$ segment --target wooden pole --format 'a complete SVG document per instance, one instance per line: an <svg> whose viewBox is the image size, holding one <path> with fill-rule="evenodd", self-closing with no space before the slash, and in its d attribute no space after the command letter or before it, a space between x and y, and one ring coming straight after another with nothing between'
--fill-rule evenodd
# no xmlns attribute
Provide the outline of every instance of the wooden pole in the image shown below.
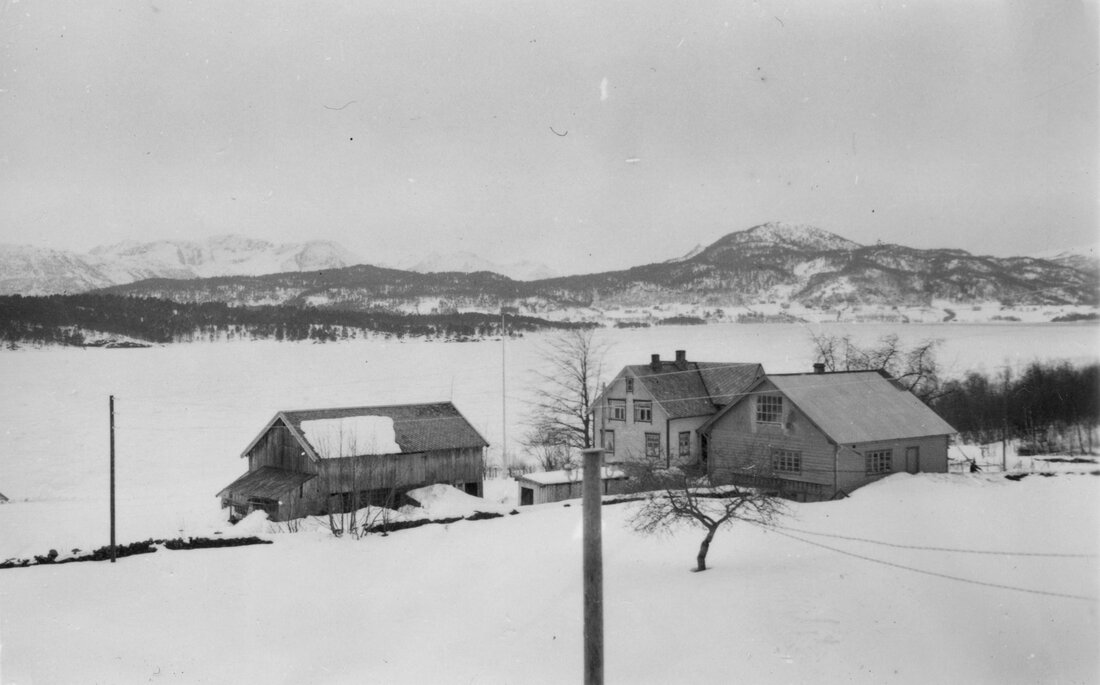
<svg viewBox="0 0 1100 685"><path fill-rule="evenodd" d="M116 563L116 526L115 503L115 436L114 405L114 396L110 394L109 399L110 431L110 533L111 563Z"/></svg>
<svg viewBox="0 0 1100 685"><path fill-rule="evenodd" d="M506 336L505 325L505 312L504 305L501 303L501 355L502 369L501 376L502 398L502 465L506 473L509 467L508 460L507 446L506 385L506 363L505 340Z"/></svg>
<svg viewBox="0 0 1100 685"><path fill-rule="evenodd" d="M601 484L602 448L590 448L582 450L584 456L583 475L583 592L584 614L584 681L586 685L603 685L603 588L601 510L602 501Z"/></svg>

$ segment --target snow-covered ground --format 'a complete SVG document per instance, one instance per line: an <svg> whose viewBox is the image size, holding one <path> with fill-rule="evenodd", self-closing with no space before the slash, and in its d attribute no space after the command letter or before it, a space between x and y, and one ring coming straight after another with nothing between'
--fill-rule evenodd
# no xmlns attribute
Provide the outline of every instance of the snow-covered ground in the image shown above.
<svg viewBox="0 0 1100 685"><path fill-rule="evenodd" d="M362 540L334 539L322 531L272 535L274 546L155 553L118 561L0 571L0 683L132 682L166 678L181 682L572 682L580 676L579 506L548 505L503 518L430 526ZM712 572L688 574L699 535L641 539L623 528L630 504L605 508L608 682L726 681L735 674L742 682L1097 682L1097 558L984 555L915 550L785 531L806 541L741 526L720 535L712 549ZM246 469L238 455L277 410L451 399L492 444L490 457L498 460L502 438L501 344L363 340L337 344L237 343L127 349L30 349L0 353L0 375L7 391L0 401L0 490L13 501L0 506L0 559L99 547L108 542L108 395L115 394L119 542L214 533L227 527L214 494ZM836 504L794 505L790 528L913 545L1096 555L1098 476L1071 474L1009 481L999 474L892 477ZM812 360L809 332L823 330L867 341L894 331L905 341L943 337L940 359L949 374L1045 359L1096 360L1099 348L1096 325L793 326L772 324L606 330L607 371L686 348L690 360L762 362L771 373L807 370ZM508 444L514 454L533 387L542 335L506 342ZM511 505L515 495L512 482L490 481L490 503ZM846 556L810 541L861 556Z"/></svg>
<svg viewBox="0 0 1100 685"><path fill-rule="evenodd" d="M763 683L1095 683L1100 676L1097 650L1097 502L1100 476L1066 474L1013 480L986 475L895 475L834 504L793 504L783 529L768 532L742 523L720 533L710 551L710 571L689 573L700 536L695 530L666 538L644 538L627 530L630 503L604 507L606 679L610 683L730 682ZM491 520L435 525L357 540L332 538L321 532L273 535L273 545L149 554L104 562L0 570L0 628L3 683L165 682L252 683L560 683L580 681L582 666L581 508L558 503Z"/></svg>

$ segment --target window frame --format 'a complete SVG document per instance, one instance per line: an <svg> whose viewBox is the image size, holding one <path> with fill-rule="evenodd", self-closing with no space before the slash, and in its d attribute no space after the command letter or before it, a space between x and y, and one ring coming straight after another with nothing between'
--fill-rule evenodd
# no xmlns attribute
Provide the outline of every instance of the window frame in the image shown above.
<svg viewBox="0 0 1100 685"><path fill-rule="evenodd" d="M756 397L755 412L755 423L773 425L782 425L784 406L782 395L760 395ZM768 417L774 417L774 420Z"/></svg>
<svg viewBox="0 0 1100 685"><path fill-rule="evenodd" d="M892 456L892 448L870 450L864 453L865 461L866 475L881 475L888 474L893 472Z"/></svg>
<svg viewBox="0 0 1100 685"><path fill-rule="evenodd" d="M634 391L634 377L627 377L623 380L625 380L625 392L631 395Z"/></svg>
<svg viewBox="0 0 1100 685"><path fill-rule="evenodd" d="M772 471L776 473L793 474L802 474L802 452L799 450L794 450L779 448L775 448L771 450Z"/></svg>
<svg viewBox="0 0 1100 685"><path fill-rule="evenodd" d="M678 455L681 457L690 456L691 452L691 431L680 431L678 435Z"/></svg>
<svg viewBox="0 0 1100 685"><path fill-rule="evenodd" d="M653 417L652 400L635 400L632 402L633 408L633 419L635 423L653 423ZM644 412L645 418L640 418Z"/></svg>
<svg viewBox="0 0 1100 685"><path fill-rule="evenodd" d="M601 445L605 452L612 454L615 454L615 430L603 429L601 432ZM608 446L610 442L610 447Z"/></svg>
<svg viewBox="0 0 1100 685"><path fill-rule="evenodd" d="M609 420L626 422L626 399L608 398L608 404Z"/></svg>
<svg viewBox="0 0 1100 685"><path fill-rule="evenodd" d="M644 435L644 451L646 458L660 459L661 455L661 433L647 432ZM651 452L651 442L655 450Z"/></svg>

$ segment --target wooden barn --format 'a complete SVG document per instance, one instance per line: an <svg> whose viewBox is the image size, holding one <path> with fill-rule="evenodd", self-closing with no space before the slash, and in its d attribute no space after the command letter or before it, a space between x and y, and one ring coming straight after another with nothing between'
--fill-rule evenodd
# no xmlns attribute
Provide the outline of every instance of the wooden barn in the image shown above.
<svg viewBox="0 0 1100 685"><path fill-rule="evenodd" d="M521 506L547 503L570 499L577 499L582 497L583 480L581 467L554 471L529 473L517 478ZM616 467L601 467L602 494L618 494L622 492L627 481L627 475Z"/></svg>
<svg viewBox="0 0 1100 685"><path fill-rule="evenodd" d="M826 373L819 370L815 373L767 375L700 428L708 446L707 465L711 476L772 489L787 497L809 501L836 498L894 472L948 472L948 441L957 431L910 392L876 371Z"/></svg>
<svg viewBox="0 0 1100 685"><path fill-rule="evenodd" d="M277 413L240 455L248 459L248 471L218 493L224 507L232 508L231 518L237 519L256 509L264 509L272 520L281 521L307 516L349 511L368 506L401 507L405 491L440 482L481 497L486 441L450 402L425 404L285 411Z"/></svg>

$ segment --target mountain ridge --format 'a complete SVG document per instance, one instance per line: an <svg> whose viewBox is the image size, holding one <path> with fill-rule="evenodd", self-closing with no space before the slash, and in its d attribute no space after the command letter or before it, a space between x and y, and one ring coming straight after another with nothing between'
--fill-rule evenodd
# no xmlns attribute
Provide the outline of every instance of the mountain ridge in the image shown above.
<svg viewBox="0 0 1100 685"><path fill-rule="evenodd" d="M715 308L784 302L820 308L867 305L924 306L936 301L971 303L996 301L1008 305L1097 304L1099 288L1094 274L1032 257L999 258L973 255L960 249L921 249L889 244L864 246L818 228L772 222L728 234L696 253L674 261L648 264L621 270L520 282L491 272L419 274L364 265L324 271L190 281L157 280L107 288L105 292L190 301L219 301L242 306L288 303L337 308L415 311L490 310L508 301L533 314L580 307L601 309L683 303Z"/></svg>

